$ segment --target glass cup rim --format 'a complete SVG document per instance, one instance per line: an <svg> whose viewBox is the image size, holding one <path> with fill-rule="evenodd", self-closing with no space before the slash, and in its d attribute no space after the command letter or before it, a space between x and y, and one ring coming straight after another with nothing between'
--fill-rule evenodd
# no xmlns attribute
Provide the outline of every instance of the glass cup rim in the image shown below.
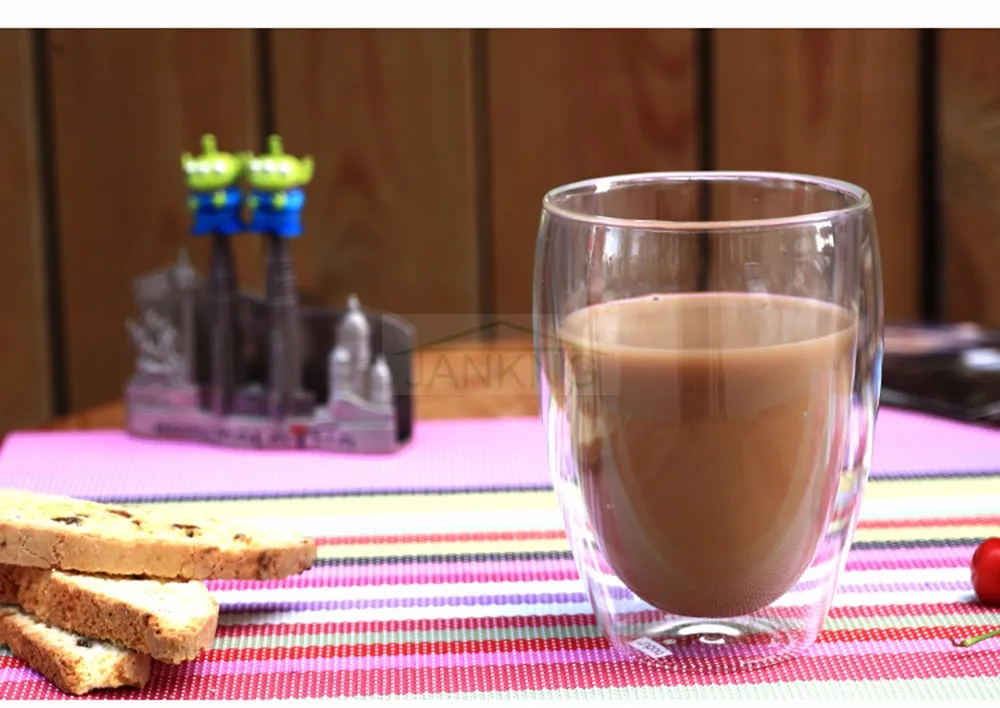
<svg viewBox="0 0 1000 708"><path fill-rule="evenodd" d="M564 219L592 225L624 229L669 232L708 232L767 229L806 225L836 220L871 210L871 199L867 190L847 181L801 173L769 171L731 171L698 170L694 171L665 171L622 174L588 179L562 185L549 190L543 198L543 210L547 213ZM647 183L702 182L706 183L743 182L749 181L783 181L818 187L827 191L840 193L850 198L850 203L837 209L758 219L676 221L656 219L637 219L599 215L568 208L559 204L558 200L573 192L600 193L619 185L631 186Z"/></svg>

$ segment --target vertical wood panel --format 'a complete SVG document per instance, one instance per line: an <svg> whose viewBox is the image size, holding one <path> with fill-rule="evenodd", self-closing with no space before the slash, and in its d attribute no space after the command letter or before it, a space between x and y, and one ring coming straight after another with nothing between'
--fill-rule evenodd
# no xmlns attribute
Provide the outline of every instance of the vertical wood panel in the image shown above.
<svg viewBox="0 0 1000 708"><path fill-rule="evenodd" d="M2 335L3 355L0 361L0 433L17 426L36 425L51 415L51 391L43 232L41 213L41 176L38 145L38 119L35 108L35 90L30 31L19 30L0 30L0 83L4 88L0 109L0 166L0 213L5 214L4 233L0 241L0 331Z"/></svg>
<svg viewBox="0 0 1000 708"><path fill-rule="evenodd" d="M940 182L943 252L945 263L945 316L951 320L970 320L993 326L1000 325L1000 29L982 30L939 30L939 100Z"/></svg>
<svg viewBox="0 0 1000 708"><path fill-rule="evenodd" d="M533 259L542 197L551 188L582 179L632 172L695 169L697 161L698 119L695 98L694 32L690 30L491 30L489 34L489 108L492 137L491 164L493 231L493 273L496 311L510 316L531 313Z"/></svg>
<svg viewBox="0 0 1000 708"><path fill-rule="evenodd" d="M842 179L859 184L871 193L878 223L883 265L886 316L893 320L919 317L922 245L920 215L920 140L918 34L916 30L822 30L720 30L715 32L714 129L716 168L795 171Z"/></svg>
<svg viewBox="0 0 1000 708"><path fill-rule="evenodd" d="M410 317L417 327L419 340L428 341L455 332L455 319L440 315L474 315L478 307L477 248L473 126L471 32L466 30L279 30L274 32L272 61L275 127L284 137L286 152L315 155L317 172L308 190L304 236L293 245L298 281L308 300L340 307L350 292L356 292L363 303Z"/></svg>
<svg viewBox="0 0 1000 708"><path fill-rule="evenodd" d="M216 133L221 148L232 151L260 147L257 66L251 30L180 31L57 30L49 34L61 257L64 330L70 407L78 409L120 396L135 353L124 328L124 319L132 314L131 278L174 261L181 245L187 245L203 274L207 263L207 245L187 235L189 224L179 158L182 150L198 151L201 133ZM257 240L241 236L236 255L241 281L259 285L260 251Z"/></svg>

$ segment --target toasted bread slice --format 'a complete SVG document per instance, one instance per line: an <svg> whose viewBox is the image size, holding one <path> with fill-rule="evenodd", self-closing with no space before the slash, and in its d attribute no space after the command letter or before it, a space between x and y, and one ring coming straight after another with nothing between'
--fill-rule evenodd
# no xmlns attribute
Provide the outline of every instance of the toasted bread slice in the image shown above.
<svg viewBox="0 0 1000 708"><path fill-rule="evenodd" d="M151 656L166 663L178 663L195 658L200 651L211 646L217 627L219 610L217 602L200 581L168 581L84 575L55 570L0 565L0 602L16 604L47 624L97 639L106 640Z"/></svg>
<svg viewBox="0 0 1000 708"><path fill-rule="evenodd" d="M0 563L87 573L172 579L270 579L286 577L309 568L317 556L315 540L291 532L260 529L213 519L190 518L172 510L151 510L104 504L59 496L6 489L0 491Z"/></svg>
<svg viewBox="0 0 1000 708"><path fill-rule="evenodd" d="M16 607L8 605L0 605L0 643L7 645L13 654L65 692L74 695L82 695L101 688L144 687L150 678L151 660L149 656L47 625Z"/></svg>

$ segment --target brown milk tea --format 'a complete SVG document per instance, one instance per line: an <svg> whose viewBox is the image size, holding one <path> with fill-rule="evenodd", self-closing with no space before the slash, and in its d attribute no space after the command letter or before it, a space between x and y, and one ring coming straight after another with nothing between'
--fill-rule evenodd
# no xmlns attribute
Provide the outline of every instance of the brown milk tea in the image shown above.
<svg viewBox="0 0 1000 708"><path fill-rule="evenodd" d="M847 310L814 301L780 296L728 293L653 296L596 305L572 313L562 325L565 379L556 394L569 415L575 466L592 525L604 555L623 582L642 599L665 612L694 617L732 617L763 609L788 591L811 563L827 523L842 467L854 363L855 319Z"/></svg>

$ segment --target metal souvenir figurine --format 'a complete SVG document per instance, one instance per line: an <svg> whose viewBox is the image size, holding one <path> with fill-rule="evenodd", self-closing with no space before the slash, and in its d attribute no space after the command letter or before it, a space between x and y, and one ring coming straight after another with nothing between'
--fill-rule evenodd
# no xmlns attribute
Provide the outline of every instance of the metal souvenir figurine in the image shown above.
<svg viewBox="0 0 1000 708"><path fill-rule="evenodd" d="M313 177L313 160L284 154L280 137L271 135L265 155L220 153L213 135L202 138L202 155L182 155L193 235L213 239L208 280L200 279L183 251L176 265L138 278L133 287L141 319L126 323L137 350L136 371L126 386L127 428L135 436L206 442L233 447L280 449L300 448L365 453L391 453L409 440L412 433L411 353L415 344L413 326L395 315L365 310L353 294L342 311L300 306L287 242L303 233L301 220L306 186ZM238 290L230 239L248 231L267 239L267 285L265 296ZM245 198L239 179L244 178L249 188ZM251 217L243 222L244 201Z"/></svg>
<svg viewBox="0 0 1000 708"><path fill-rule="evenodd" d="M273 134L268 141L268 154L249 158L245 177L251 188L248 204L252 216L248 230L268 238L266 287L271 333L269 344L269 412L274 419L282 419L302 396L297 314L297 299L293 266L286 240L300 236L302 232L301 214L305 201L304 186L312 180L313 162L310 157L299 159L283 153L281 138Z"/></svg>

